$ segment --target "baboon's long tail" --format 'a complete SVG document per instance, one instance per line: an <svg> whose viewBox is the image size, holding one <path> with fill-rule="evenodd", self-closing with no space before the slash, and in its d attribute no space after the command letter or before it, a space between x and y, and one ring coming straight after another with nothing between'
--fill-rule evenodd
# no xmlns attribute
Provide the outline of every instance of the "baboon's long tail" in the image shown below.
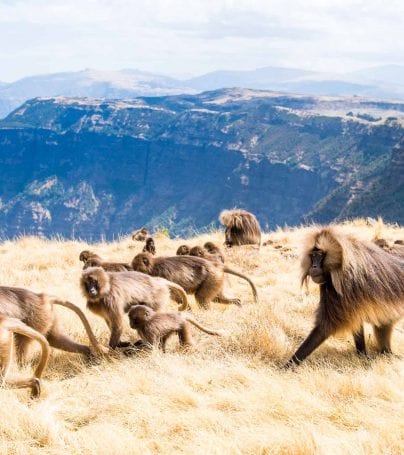
<svg viewBox="0 0 404 455"><path fill-rule="evenodd" d="M244 279L250 284L254 298L255 303L259 302L258 301L258 294L256 288L254 284L247 276L236 271L232 269L225 265L224 268L224 272L227 273L237 276Z"/></svg>
<svg viewBox="0 0 404 455"><path fill-rule="evenodd" d="M179 285L170 281L169 282L169 287L171 295L175 301L176 300L179 303L182 305L178 308L180 312L181 311L190 310L191 308L188 302L187 295L183 288Z"/></svg>
<svg viewBox="0 0 404 455"><path fill-rule="evenodd" d="M87 334L91 344L96 352L101 353L99 354L104 354L109 352L108 348L104 347L98 342L84 313L79 307L72 303L68 301L63 301L59 299L54 297L50 297L51 303L63 306L70 309L77 314L82 322Z"/></svg>
<svg viewBox="0 0 404 455"><path fill-rule="evenodd" d="M42 352L41 359L34 373L34 377L40 379L47 365L50 353L50 347L48 342L46 338L40 333L30 327L18 319L14 318L8 318L3 325L10 331L17 334L22 335L35 340L40 343Z"/></svg>
<svg viewBox="0 0 404 455"><path fill-rule="evenodd" d="M221 332L217 331L210 330L206 328L196 321L191 315L187 314L186 316L185 314L185 319L189 322L195 326L200 330L207 334L217 336L222 336L223 334Z"/></svg>

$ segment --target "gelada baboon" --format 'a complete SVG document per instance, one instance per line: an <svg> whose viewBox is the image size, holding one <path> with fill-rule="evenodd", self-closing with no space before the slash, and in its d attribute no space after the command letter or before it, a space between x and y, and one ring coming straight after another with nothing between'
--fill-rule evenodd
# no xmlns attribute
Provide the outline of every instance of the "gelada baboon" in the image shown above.
<svg viewBox="0 0 404 455"><path fill-rule="evenodd" d="M178 248L176 252L176 255L189 255L190 253L191 248L187 245L182 245L179 247Z"/></svg>
<svg viewBox="0 0 404 455"><path fill-rule="evenodd" d="M400 244L395 242L391 245L388 241L382 238L378 239L372 240L375 244L387 252L391 254L395 255L399 257L404 258L404 246Z"/></svg>
<svg viewBox="0 0 404 455"><path fill-rule="evenodd" d="M214 253L209 253L206 249L199 246L194 246L196 247L191 248L189 255L197 257L201 257L210 261L218 261L222 263L224 263L224 256L219 253L220 254Z"/></svg>
<svg viewBox="0 0 404 455"><path fill-rule="evenodd" d="M154 240L152 237L148 237L150 238L147 238L146 243L142 251L144 252L148 252L155 256L156 252L156 248Z"/></svg>
<svg viewBox="0 0 404 455"><path fill-rule="evenodd" d="M27 387L31 388L31 397L39 397L41 392L41 384L40 379L47 365L50 351L49 344L45 337L22 322L21 320L0 315L0 352L1 368L0 372L2 381L2 385L8 385L19 388L23 388ZM27 337L38 342L41 346L41 357L39 362L32 377L25 378L10 375L9 371L11 367L13 358L14 343L13 334L23 337Z"/></svg>
<svg viewBox="0 0 404 455"><path fill-rule="evenodd" d="M103 260L99 255L88 250L84 250L80 253L79 258L79 260L84 263L85 263L90 259L96 259L100 261L104 261Z"/></svg>
<svg viewBox="0 0 404 455"><path fill-rule="evenodd" d="M373 325L375 335L381 353L391 353L391 335L394 323L398 321L404 313L404 263L394 256L386 252L372 243L359 240L350 234L345 234L335 226L313 229L307 239L301 264L302 272L302 285L310 278L320 286L320 299L316 314L315 326L309 335L290 360L287 366L300 363L325 340L339 331L350 331L353 335L357 353L366 354L363 323L367 322Z"/></svg>
<svg viewBox="0 0 404 455"><path fill-rule="evenodd" d="M110 348L129 346L127 342L121 342L121 337L123 330L123 315L128 312L131 306L141 303L158 311L168 304L170 296L176 301L181 303L180 311L189 308L187 296L184 290L178 285L162 278L154 278L138 272L107 272L98 266L83 271L80 283L83 294L87 301L87 308L105 320L111 332L109 343Z"/></svg>
<svg viewBox="0 0 404 455"><path fill-rule="evenodd" d="M220 332L209 330L197 322L191 315L176 313L159 313L147 306L143 305L137 305L131 307L128 314L131 328L136 329L143 342L152 346L159 347L165 352L166 345L168 338L173 334L177 332L181 346L192 346L193 342L190 328L190 324L192 324L205 333L212 335L221 336Z"/></svg>
<svg viewBox="0 0 404 455"><path fill-rule="evenodd" d="M226 227L225 232L225 245L229 247L237 245L252 245L256 244L260 245L261 241L261 230L257 218L252 213L239 209L235 209L233 210L225 210L220 213L219 220Z"/></svg>
<svg viewBox="0 0 404 455"><path fill-rule="evenodd" d="M133 232L132 235L132 240L137 241L145 241L148 235L148 231L145 227Z"/></svg>
<svg viewBox="0 0 404 455"><path fill-rule="evenodd" d="M0 289L0 313L4 316L21 320L25 324L45 337L49 343L51 347L74 353L80 353L90 357L93 353L104 353L108 352L107 348L100 345L97 341L86 317L79 307L70 302L59 300L58 298L45 294L38 294L25 289L1 286ZM63 333L53 305L61 305L75 312L79 317L88 335L92 348L76 343ZM16 334L15 337L18 358L20 359L24 356L31 341L29 338Z"/></svg>
<svg viewBox="0 0 404 455"><path fill-rule="evenodd" d="M223 263L225 262L225 258L224 254L220 248L214 243L209 241L204 244L204 249L209 253L213 255L217 255Z"/></svg>
<svg viewBox="0 0 404 455"><path fill-rule="evenodd" d="M235 275L246 280L251 286L255 301L257 301L257 292L255 287L251 280L246 276L231 269L218 261L212 262L202 258L190 256L154 257L147 253L140 253L133 259L132 264L133 269L152 276L158 276L178 284L189 294L195 294L195 298L199 305L204 308L208 308L211 301L214 300L221 303L241 305L240 300L226 297L223 291L225 273Z"/></svg>
<svg viewBox="0 0 404 455"><path fill-rule="evenodd" d="M124 263L106 262L108 261L101 260L94 257L90 257L84 264L83 269L84 270L90 267L101 267L105 270L111 272L122 272L129 271L133 270L130 264Z"/></svg>

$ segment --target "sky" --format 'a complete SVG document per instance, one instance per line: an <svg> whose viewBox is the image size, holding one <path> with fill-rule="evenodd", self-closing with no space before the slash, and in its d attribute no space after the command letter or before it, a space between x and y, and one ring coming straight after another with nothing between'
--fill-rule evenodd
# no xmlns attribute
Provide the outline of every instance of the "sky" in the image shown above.
<svg viewBox="0 0 404 455"><path fill-rule="evenodd" d="M185 78L217 70L246 70L269 66L278 66L330 72L348 72L373 66L404 63L404 0L140 0L0 0L0 81L10 82L30 75L87 69L114 70L133 68Z"/></svg>

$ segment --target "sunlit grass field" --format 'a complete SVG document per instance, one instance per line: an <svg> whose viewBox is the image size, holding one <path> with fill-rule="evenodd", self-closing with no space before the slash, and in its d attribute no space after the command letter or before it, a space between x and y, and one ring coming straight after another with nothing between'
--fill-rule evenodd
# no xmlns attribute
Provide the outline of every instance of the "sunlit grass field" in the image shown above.
<svg viewBox="0 0 404 455"><path fill-rule="evenodd" d="M0 389L0 454L7 454L302 454L399 454L404 452L404 323L398 323L393 334L394 357L376 356L371 331L367 326L367 341L370 346L370 360L357 357L351 337L330 338L295 371L284 371L280 368L310 331L318 298L318 287L311 283L307 291L299 285L299 248L306 228L279 230L265 234L263 240L274 242L262 248L240 247L225 251L227 264L251 277L258 288L260 303L254 304L248 283L231 275L227 281L228 292L242 299L242 308L213 303L210 311L198 309L192 296L190 300L196 318L208 326L226 331L223 338L212 337L193 329L196 346L184 353L173 336L166 354L157 351L128 358L118 355L90 364L80 356L54 350L43 381L44 394L40 400L30 401L28 389ZM86 308L79 287L81 267L78 257L81 250L90 249L109 260L130 261L144 246L127 238L115 242L90 245L79 241L45 240L31 236L0 243L0 284L51 293ZM369 226L362 219L345 226L367 240L380 235L390 240L404 239L404 228L383 225ZM77 340L87 343L86 335L76 315L58 307L58 313L67 333ZM158 255L173 255L183 240L172 240L161 234L155 237ZM106 345L109 333L103 320L85 310L98 338ZM223 244L223 233L216 232L186 240L191 245L202 244L208 240ZM123 339L137 340L137 335L128 326ZM29 362L22 369L28 373L33 369Z"/></svg>

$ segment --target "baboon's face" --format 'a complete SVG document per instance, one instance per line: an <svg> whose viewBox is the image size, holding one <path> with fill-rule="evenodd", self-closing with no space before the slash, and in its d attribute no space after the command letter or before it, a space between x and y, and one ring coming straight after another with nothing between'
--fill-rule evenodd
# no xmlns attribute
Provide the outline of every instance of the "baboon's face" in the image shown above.
<svg viewBox="0 0 404 455"><path fill-rule="evenodd" d="M326 275L323 266L325 257L325 253L321 250L315 247L310 254L311 264L309 270L309 274L313 281L318 284L323 284L326 280Z"/></svg>
<svg viewBox="0 0 404 455"><path fill-rule="evenodd" d="M86 250L85 250L81 252L79 256L79 260L83 262L86 262L88 260L90 256L90 252Z"/></svg>
<svg viewBox="0 0 404 455"><path fill-rule="evenodd" d="M84 284L85 284L85 288L89 296L93 298L99 296L99 290L100 292L98 280L90 276L88 277L87 277Z"/></svg>
<svg viewBox="0 0 404 455"><path fill-rule="evenodd" d="M129 312L129 319L131 328L135 329L139 327L145 323L145 322L149 321L153 314L153 310L143 305L137 305L133 307L132 307Z"/></svg>
<svg viewBox="0 0 404 455"><path fill-rule="evenodd" d="M195 247L191 249L190 254L190 255L198 257L202 257L202 259L205 255L203 249L199 247Z"/></svg>
<svg viewBox="0 0 404 455"><path fill-rule="evenodd" d="M207 242L206 244L205 242L204 248L210 253L216 252L217 248L213 243L209 242Z"/></svg>
<svg viewBox="0 0 404 455"><path fill-rule="evenodd" d="M135 271L141 272L147 274L148 274L152 267L151 261L149 259L150 256L153 257L150 254L148 258L147 254L149 253L141 253L136 256L135 257L132 262L132 266Z"/></svg>
<svg viewBox="0 0 404 455"><path fill-rule="evenodd" d="M176 253L178 255L189 255L190 251L190 248L186 245L181 245L178 249Z"/></svg>

